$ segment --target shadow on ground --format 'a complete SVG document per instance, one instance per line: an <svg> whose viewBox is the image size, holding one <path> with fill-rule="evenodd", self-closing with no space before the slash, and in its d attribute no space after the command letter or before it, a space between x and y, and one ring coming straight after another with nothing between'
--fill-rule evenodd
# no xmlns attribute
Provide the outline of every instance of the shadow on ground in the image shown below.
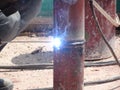
<svg viewBox="0 0 120 90"><path fill-rule="evenodd" d="M45 63L49 63L53 62L53 52L51 51L42 52L44 51L35 50L37 51L33 51L33 52L28 54L24 54L17 56L12 59L12 63L16 64L17 65L28 64L32 64Z"/></svg>

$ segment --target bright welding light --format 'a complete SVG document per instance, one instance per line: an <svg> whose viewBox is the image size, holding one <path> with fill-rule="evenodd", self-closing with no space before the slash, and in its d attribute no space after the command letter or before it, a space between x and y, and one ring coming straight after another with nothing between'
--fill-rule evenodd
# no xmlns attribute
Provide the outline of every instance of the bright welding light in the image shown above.
<svg viewBox="0 0 120 90"><path fill-rule="evenodd" d="M52 43L52 45L58 49L60 48L61 44L61 39L59 38L53 38Z"/></svg>

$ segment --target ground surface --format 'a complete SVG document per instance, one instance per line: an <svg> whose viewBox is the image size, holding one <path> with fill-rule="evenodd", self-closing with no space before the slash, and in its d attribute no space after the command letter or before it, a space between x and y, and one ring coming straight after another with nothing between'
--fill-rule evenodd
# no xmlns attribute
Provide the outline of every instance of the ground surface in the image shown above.
<svg viewBox="0 0 120 90"><path fill-rule="evenodd" d="M43 41L50 41L51 39L51 37L34 37L20 36L15 39L14 42L8 44L3 50L0 54L0 65L22 65L27 64L46 63L52 63L53 61L53 51L52 46L50 43L46 43ZM53 86L53 70L31 70L33 71L27 70L22 70L24 71L18 70L5 70L1 69L0 72L0 78L7 78L11 80L14 84L14 90L26 90L30 89L35 90L43 90L42 88L54 87ZM85 68L85 76L84 78L85 82L88 81L102 80L110 78L115 76L119 76L120 74L120 68L117 66L108 66L104 67L93 67ZM110 83L97 85L91 86L86 86L85 85L84 90L120 90L120 80ZM118 48L120 48L120 39L118 38L116 38L116 52L118 57L120 57L120 52ZM24 43L24 41L30 41L34 41L34 43L32 42L33 43L27 42L29 43ZM110 59L106 59L106 61L109 60L115 60L112 58L108 58ZM22 43L18 42L16 44L16 41L20 41L21 40L23 41ZM35 41L41 41L41 43L35 42ZM33 52L37 50L41 50L36 52Z"/></svg>
<svg viewBox="0 0 120 90"><path fill-rule="evenodd" d="M39 34L37 34L37 37L35 35L31 35L31 34L28 36L34 36L32 37L24 36L20 36L16 38L13 42L8 44L3 50L0 54L0 66L4 66L13 65L17 66L20 65L29 64L48 63L53 63L53 49L51 44L47 42L51 40L51 37L38 37L40 35L45 35L45 33ZM53 71L52 69L38 70L8 70L0 69L0 78L5 78L9 79L13 82L14 86L14 90L43 90L43 88L46 88L53 87ZM120 76L120 68L116 65L112 66L98 67L91 67L85 68L85 72L84 79L85 82L92 81L103 80L111 78L116 76ZM85 85L84 90L120 90L120 80L104 84L90 86L86 86ZM53 23L51 18L47 19L45 19L41 18L44 20L35 20L35 23L33 20L34 25L28 27L31 27L26 30L30 30L34 31L35 30L39 31L40 30L44 31L48 30L48 28L51 28L51 24ZM114 49L118 57L120 58L120 39L118 36L115 41L115 49ZM114 61L114 58L110 57L112 58L101 60L104 61ZM43 26L38 25L37 28L35 24L39 24L37 23L42 23L46 24L45 26L41 25ZM47 24L47 28L44 28L46 26ZM24 42L24 41L28 41L28 42ZM29 42L30 40L32 42ZM33 28L34 26L34 30ZM48 36L47 34L46 36ZM46 90L48 90L47 88ZM50 33L51 35L51 32ZM20 42L21 41L23 42Z"/></svg>

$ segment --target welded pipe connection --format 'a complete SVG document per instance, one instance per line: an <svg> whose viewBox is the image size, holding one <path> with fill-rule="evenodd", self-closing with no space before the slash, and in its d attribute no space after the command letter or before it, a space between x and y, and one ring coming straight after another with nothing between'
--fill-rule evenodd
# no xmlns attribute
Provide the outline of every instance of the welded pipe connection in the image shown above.
<svg viewBox="0 0 120 90"><path fill-rule="evenodd" d="M58 48L54 47L54 90L83 90L83 80L84 60L84 19L84 0L54 0L54 24L55 38L60 38L61 42L61 47Z"/></svg>

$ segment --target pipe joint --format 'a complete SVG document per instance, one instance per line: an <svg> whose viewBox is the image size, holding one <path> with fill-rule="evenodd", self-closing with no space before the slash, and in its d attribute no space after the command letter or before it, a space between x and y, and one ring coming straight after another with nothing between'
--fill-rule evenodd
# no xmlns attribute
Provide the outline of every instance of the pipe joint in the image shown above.
<svg viewBox="0 0 120 90"><path fill-rule="evenodd" d="M61 48L59 49L70 48L76 48L80 47L84 45L85 41L83 40L78 41L77 39L77 41L75 40L71 41L66 41L62 42Z"/></svg>

